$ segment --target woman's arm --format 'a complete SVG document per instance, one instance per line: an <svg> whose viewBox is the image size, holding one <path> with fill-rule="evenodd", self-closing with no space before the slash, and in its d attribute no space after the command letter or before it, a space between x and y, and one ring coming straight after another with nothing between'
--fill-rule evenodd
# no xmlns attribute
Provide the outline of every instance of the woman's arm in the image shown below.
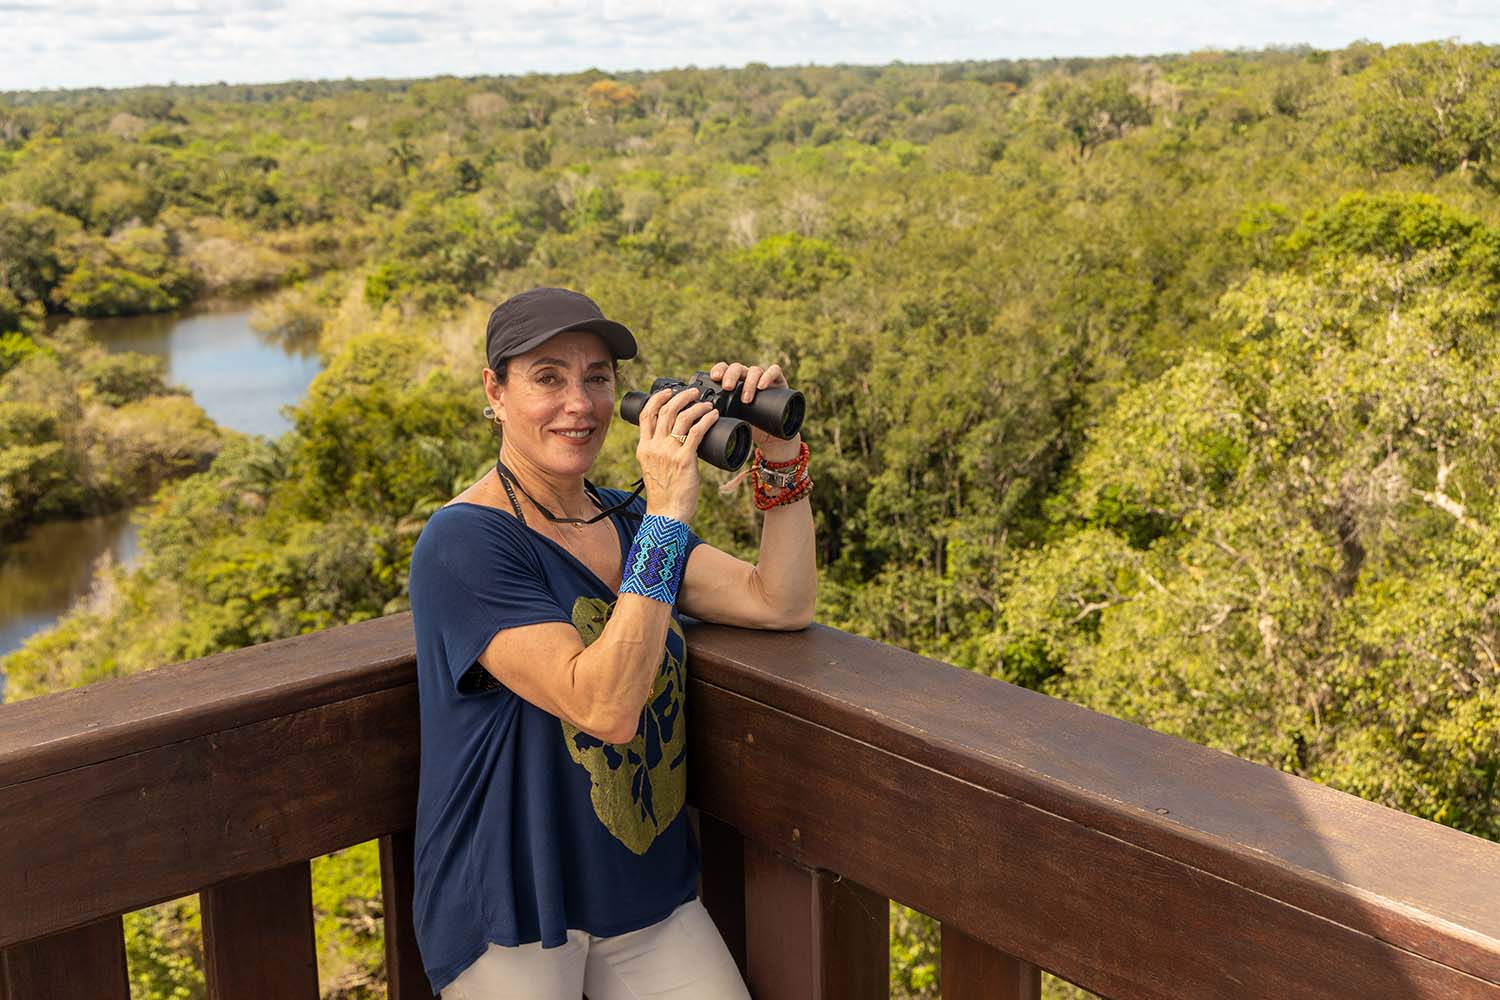
<svg viewBox="0 0 1500 1000"><path fill-rule="evenodd" d="M569 624L554 622L504 629L495 635L478 658L481 666L517 695L599 739L614 743L628 742L635 734L642 708L660 667L672 605L637 593L621 592L609 620L595 642L585 647L577 631ZM641 433L637 453L646 486L647 514L689 524L697 505L699 486L696 452L700 442L719 415L705 404L697 403L695 389L670 397L668 390L655 394L643 407L640 418ZM673 433L685 436L685 442L676 440Z"/></svg>
<svg viewBox="0 0 1500 1000"><path fill-rule="evenodd" d="M515 694L543 710L568 721L590 735L610 743L627 743L635 734L643 706L660 667L670 611L669 606L634 593L621 595L606 627L594 643L585 648L577 630L570 624L554 622L503 629L495 635L479 657L479 663Z"/></svg>
<svg viewBox="0 0 1500 1000"><path fill-rule="evenodd" d="M753 565L706 544L695 547L686 570L678 606L686 613L710 622L765 629L801 629L812 622L816 597L815 532L810 502L806 498L765 511L758 560ZM742 385L742 399L749 403L758 389L787 386L779 364L762 368L719 362L709 374L728 391ZM757 430L753 432L758 446L768 461L785 461L796 457L801 447L800 436L786 442Z"/></svg>

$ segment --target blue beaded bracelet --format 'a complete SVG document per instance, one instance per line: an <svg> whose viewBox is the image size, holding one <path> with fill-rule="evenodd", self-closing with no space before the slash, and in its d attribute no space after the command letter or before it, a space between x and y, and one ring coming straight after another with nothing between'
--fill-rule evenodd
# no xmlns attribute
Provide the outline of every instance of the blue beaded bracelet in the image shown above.
<svg viewBox="0 0 1500 1000"><path fill-rule="evenodd" d="M626 559L620 593L633 593L670 605L674 605L685 568L689 528L684 522L656 515L647 515L643 519Z"/></svg>

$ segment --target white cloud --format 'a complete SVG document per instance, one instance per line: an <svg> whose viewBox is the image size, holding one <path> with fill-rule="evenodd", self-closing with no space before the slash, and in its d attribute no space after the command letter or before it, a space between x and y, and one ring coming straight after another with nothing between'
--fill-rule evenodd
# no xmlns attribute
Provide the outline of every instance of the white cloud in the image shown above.
<svg viewBox="0 0 1500 1000"><path fill-rule="evenodd" d="M1042 9L1018 0L702 0L503 0L210 0L0 0L0 89L229 80L251 82L320 77L505 73L727 65L756 61L780 64L1155 53L1301 43L1334 48L1361 37L1389 43L1446 37L1500 42L1500 5L1494 0L1136 0L1055 0Z"/></svg>

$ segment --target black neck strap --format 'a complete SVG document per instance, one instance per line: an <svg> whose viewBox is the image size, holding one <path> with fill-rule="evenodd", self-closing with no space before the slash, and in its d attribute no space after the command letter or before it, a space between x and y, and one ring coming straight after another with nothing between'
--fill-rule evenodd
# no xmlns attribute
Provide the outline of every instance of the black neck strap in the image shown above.
<svg viewBox="0 0 1500 1000"><path fill-rule="evenodd" d="M586 519L557 516L528 493L513 472L497 458L496 471L516 515L524 525L525 518L513 488L517 489L552 523L582 526L593 524L628 506L640 495L644 488L644 480L638 480L629 495L620 502L605 508L597 488L586 479L584 485L587 494L601 510L595 516Z"/></svg>

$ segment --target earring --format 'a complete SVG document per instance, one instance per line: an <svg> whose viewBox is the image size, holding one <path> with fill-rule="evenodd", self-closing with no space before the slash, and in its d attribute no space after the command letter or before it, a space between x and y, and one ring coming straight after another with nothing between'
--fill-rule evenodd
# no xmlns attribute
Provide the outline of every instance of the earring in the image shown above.
<svg viewBox="0 0 1500 1000"><path fill-rule="evenodd" d="M493 407L487 405L483 410L483 414L487 421L499 422Z"/></svg>

